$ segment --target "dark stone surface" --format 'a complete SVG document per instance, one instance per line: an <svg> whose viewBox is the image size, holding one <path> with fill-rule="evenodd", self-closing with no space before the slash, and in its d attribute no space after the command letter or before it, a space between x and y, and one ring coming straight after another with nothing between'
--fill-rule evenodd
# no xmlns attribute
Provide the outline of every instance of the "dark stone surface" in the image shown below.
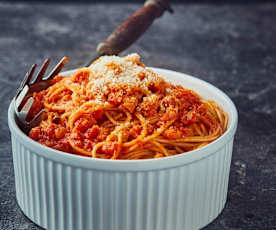
<svg viewBox="0 0 276 230"><path fill-rule="evenodd" d="M175 3L193 3L216 4L244 4L261 3L259 4L268 3L272 3L276 0L170 0L170 2ZM29 2L33 3L37 2L41 2L48 3L46 2L63 3L90 3L120 3L129 2L129 0L0 0L0 1L5 2ZM135 3L142 3L146 1L144 0L133 0L130 2Z"/></svg>
<svg viewBox="0 0 276 230"><path fill-rule="evenodd" d="M175 15L166 14L156 22L145 35L124 53L137 52L143 57L143 61L149 66L157 66L187 73L196 76L213 84L227 93L236 104L239 112L239 124L234 147L227 204L223 212L215 221L204 229L209 230L243 230L276 229L276 68L276 4L225 5L221 6L211 5L180 5L175 5ZM142 5L140 4L56 4L0 3L0 97L1 103L0 120L0 230L21 229L41 229L28 220L21 212L16 202L11 147L7 119L7 108L24 74L32 63L41 63L44 58L51 57L55 61L66 54L72 58L66 69L74 68L86 63L92 55L98 43L103 39L125 18Z"/></svg>

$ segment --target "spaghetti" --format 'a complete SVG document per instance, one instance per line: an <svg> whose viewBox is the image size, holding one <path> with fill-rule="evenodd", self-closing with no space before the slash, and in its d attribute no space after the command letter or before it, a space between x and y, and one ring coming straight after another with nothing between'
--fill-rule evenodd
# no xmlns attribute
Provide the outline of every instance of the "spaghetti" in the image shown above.
<svg viewBox="0 0 276 230"><path fill-rule="evenodd" d="M30 131L29 136L36 141L49 147L66 152L95 158L116 159L143 159L164 157L182 153L202 147L215 140L226 131L228 123L228 116L214 101L204 100L193 91L167 82L151 70L145 68L144 64L140 62L138 54L132 54L123 58L112 56L105 56L98 59L88 68L82 68L72 75L67 77L59 76L54 77L54 84L47 89L33 94L34 102L31 113L31 118L38 111L45 109L47 116L39 125Z"/></svg>

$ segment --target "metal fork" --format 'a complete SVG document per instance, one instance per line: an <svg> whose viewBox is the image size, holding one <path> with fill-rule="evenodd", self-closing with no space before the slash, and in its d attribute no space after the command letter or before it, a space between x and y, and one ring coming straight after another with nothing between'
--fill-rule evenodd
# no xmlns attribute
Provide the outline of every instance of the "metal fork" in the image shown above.
<svg viewBox="0 0 276 230"><path fill-rule="evenodd" d="M107 55L116 55L128 47L143 34L156 18L160 17L166 10L172 12L169 2L171 0L147 0L142 8L137 11L114 30L112 34L103 42L98 45L96 54L88 65L89 65L100 56ZM57 65L47 78L42 79L44 74L51 59L46 59L40 70L34 79L32 83L30 83L33 74L37 65L33 65L27 74L18 91L15 98L15 111L18 122L17 122L21 129L27 133L31 128L38 125L42 118L45 110L40 111L31 121L26 121L26 119L34 101L32 97L33 92L38 92L47 88L52 84L53 77L59 73L68 60L68 57L64 57Z"/></svg>
<svg viewBox="0 0 276 230"><path fill-rule="evenodd" d="M63 57L47 77L43 78L45 72L50 62L50 59L46 59L38 72L31 83L32 77L36 68L36 64L32 65L32 66L26 74L25 77L20 86L15 97L15 101L14 104L17 121L20 128L26 133L32 128L38 125L42 119L45 111L43 109L37 114L29 121L26 120L34 101L32 94L48 88L49 86L53 84L53 78L61 71L64 66L68 61L69 57Z"/></svg>

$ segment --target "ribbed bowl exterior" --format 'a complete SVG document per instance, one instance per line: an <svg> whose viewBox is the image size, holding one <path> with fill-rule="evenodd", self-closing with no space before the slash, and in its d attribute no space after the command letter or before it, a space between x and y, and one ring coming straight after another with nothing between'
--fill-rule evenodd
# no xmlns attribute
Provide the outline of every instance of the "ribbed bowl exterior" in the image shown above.
<svg viewBox="0 0 276 230"><path fill-rule="evenodd" d="M165 158L133 161L115 160L101 160L78 156L57 151L43 146L27 137L17 126L14 111L14 100L10 105L8 118L11 135L17 200L20 207L27 217L37 224L49 230L196 230L205 226L217 217L222 210L226 201L229 175L234 135L237 127L237 111L231 100L221 91L208 83L187 75L163 69L153 69L174 83L188 85L190 89L197 91L202 97L215 100L229 115L229 124L227 132L215 141L202 148L187 153Z"/></svg>
<svg viewBox="0 0 276 230"><path fill-rule="evenodd" d="M189 230L200 229L217 217L224 207L226 200L233 139L217 152L205 158L180 167L149 171L119 172L85 169L58 163L40 156L31 150L19 140L12 136L12 143L16 188L16 196L19 205L27 217L39 225L50 230L89 230L93 229L98 230Z"/></svg>

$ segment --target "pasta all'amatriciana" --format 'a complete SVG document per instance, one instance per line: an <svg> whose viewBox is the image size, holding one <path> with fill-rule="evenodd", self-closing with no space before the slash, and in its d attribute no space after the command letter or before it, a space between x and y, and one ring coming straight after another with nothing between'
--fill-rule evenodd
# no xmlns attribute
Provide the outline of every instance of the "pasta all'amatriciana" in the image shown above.
<svg viewBox="0 0 276 230"><path fill-rule="evenodd" d="M70 76L55 76L54 84L47 89L33 94L34 102L30 116L34 116L36 112L45 109L45 117L38 126L32 129L29 134L32 139L49 147L66 152L95 158L116 159L140 159L157 158L175 155L199 148L213 141L219 137L226 131L228 123L228 116L214 101L204 100L195 92L179 85L173 85L151 70L146 68L144 64L140 62L140 57L135 53L122 58L117 56L104 56L95 61L87 68L81 68Z"/></svg>

